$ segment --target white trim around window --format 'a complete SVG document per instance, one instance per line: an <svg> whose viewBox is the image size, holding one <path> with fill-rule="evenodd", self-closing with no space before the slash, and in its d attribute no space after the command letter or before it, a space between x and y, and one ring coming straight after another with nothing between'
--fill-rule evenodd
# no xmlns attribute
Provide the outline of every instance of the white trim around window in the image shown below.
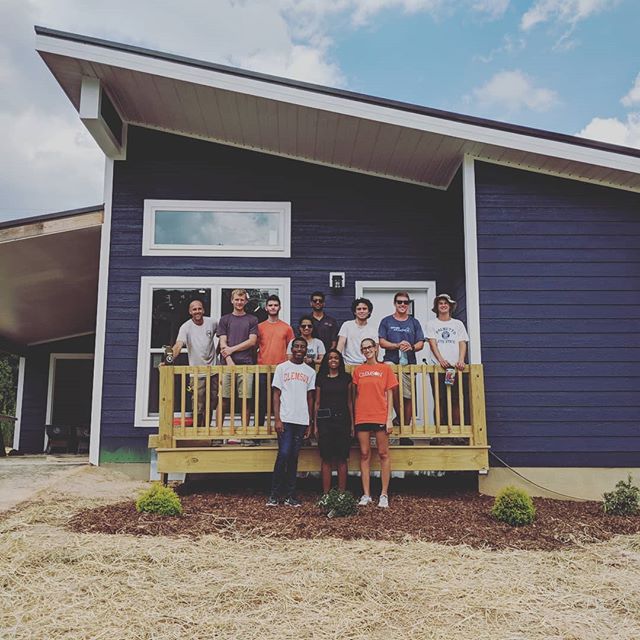
<svg viewBox="0 0 640 640"><path fill-rule="evenodd" d="M158 428L158 416L148 414L149 384L149 354L153 352L161 353L162 349L151 349L151 343L153 292L158 289L198 289L203 288L211 290L211 314L218 321L219 315L214 311L220 308L222 290L240 288L276 288L282 304L280 318L286 322L290 323L290 278L220 277L142 276L141 281L138 352L137 364L135 410L134 427Z"/></svg>
<svg viewBox="0 0 640 640"><path fill-rule="evenodd" d="M291 202L214 201L178 200L144 200L142 255L171 256L272 257L288 258L291 254ZM182 242L178 241L170 242L159 238L158 214L163 215L166 221L177 216L182 216L183 220L177 227L185 238ZM215 215L227 216L223 223L226 227L226 232L221 229L220 238L229 242L225 244L216 241L218 236L214 236L210 241L197 244L193 239L206 240L206 232L207 222L202 220L207 214L211 214L210 224L216 224ZM270 225L262 232L256 230L255 216L261 216L270 220ZM241 235L244 231L247 240L244 244L241 239L233 239L229 234L235 230L234 225ZM193 233L188 238L189 222L193 225ZM250 235L247 230L254 231Z"/></svg>

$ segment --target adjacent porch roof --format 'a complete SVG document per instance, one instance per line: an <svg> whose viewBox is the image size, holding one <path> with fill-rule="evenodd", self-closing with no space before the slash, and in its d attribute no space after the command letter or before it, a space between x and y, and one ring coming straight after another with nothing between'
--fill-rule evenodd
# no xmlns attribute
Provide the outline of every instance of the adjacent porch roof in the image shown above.
<svg viewBox="0 0 640 640"><path fill-rule="evenodd" d="M32 344L93 332L95 328L101 227L103 220L103 205L29 218L0 223L0 279L2 283L2 303L0 307L0 341L5 349L19 351Z"/></svg>
<svg viewBox="0 0 640 640"><path fill-rule="evenodd" d="M126 125L132 124L306 161L438 188L447 188L465 155L492 162L640 192L640 150L418 106L252 72L89 37L37 27L37 50L98 142L110 157L123 158L126 153ZM102 90L111 104L104 120L116 121L118 135L111 136L97 111L87 116L88 103L98 105ZM86 97L83 108L81 97L84 90Z"/></svg>

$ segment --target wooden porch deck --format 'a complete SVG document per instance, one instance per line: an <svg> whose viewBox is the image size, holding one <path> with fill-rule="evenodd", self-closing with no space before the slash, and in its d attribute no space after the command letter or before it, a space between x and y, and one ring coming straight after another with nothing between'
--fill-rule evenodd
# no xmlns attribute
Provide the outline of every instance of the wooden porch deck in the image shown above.
<svg viewBox="0 0 640 640"><path fill-rule="evenodd" d="M149 436L149 447L156 449L158 470L161 474L172 473L231 473L272 471L277 450L275 429L271 415L271 394L266 393L266 418L263 425L249 418L260 415L260 393L270 387L274 366L254 365L250 366L221 367L164 366L160 368L159 434ZM391 440L392 470L416 471L433 470L487 470L488 461L483 373L481 365L470 365L457 374L462 383L457 385L455 393L449 385L441 399L440 378L445 373L440 367L429 365L394 366L395 372L408 374L411 391L413 419L406 421L401 401L399 422L392 437L409 440ZM213 417L209 402L211 384L218 384L218 397L222 398L222 373L230 374L234 378L239 374L254 376L254 397L250 399L230 399L230 416L223 417L221 401ZM299 471L317 471L321 468L318 446L303 446L299 461ZM205 424L198 424L197 388L205 384L206 405L204 409ZM348 468L354 471L359 470L359 453L357 447L352 447ZM453 424L452 415L457 405L461 424ZM239 441L258 442L260 446L239 446ZM402 398L403 376L399 375L400 393ZM373 456L371 469L376 469L377 457ZM259 383L261 376L264 380L262 390Z"/></svg>

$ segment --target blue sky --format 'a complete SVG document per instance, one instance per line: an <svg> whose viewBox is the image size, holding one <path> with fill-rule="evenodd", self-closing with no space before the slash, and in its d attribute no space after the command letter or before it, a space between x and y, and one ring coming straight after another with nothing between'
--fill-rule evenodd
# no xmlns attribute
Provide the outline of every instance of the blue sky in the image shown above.
<svg viewBox="0 0 640 640"><path fill-rule="evenodd" d="M185 0L179 4L169 0L0 0L0 132L4 143L0 161L0 221L90 205L102 202L103 158L71 106L34 50L33 24L65 30L404 101L627 145L640 147L640 1L631 0Z"/></svg>

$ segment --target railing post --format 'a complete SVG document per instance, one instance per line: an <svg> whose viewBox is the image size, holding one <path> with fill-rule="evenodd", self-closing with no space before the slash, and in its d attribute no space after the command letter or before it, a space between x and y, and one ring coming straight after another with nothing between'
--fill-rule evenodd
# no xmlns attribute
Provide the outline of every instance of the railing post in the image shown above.
<svg viewBox="0 0 640 640"><path fill-rule="evenodd" d="M487 446L486 415L483 369L482 365L476 364L470 365L469 381L470 383L470 408L472 421L473 437L473 444L483 446Z"/></svg>
<svg viewBox="0 0 640 640"><path fill-rule="evenodd" d="M171 448L173 445L173 428L174 406L174 366L161 366L159 369L160 376L159 411L159 433L158 444L160 448Z"/></svg>

